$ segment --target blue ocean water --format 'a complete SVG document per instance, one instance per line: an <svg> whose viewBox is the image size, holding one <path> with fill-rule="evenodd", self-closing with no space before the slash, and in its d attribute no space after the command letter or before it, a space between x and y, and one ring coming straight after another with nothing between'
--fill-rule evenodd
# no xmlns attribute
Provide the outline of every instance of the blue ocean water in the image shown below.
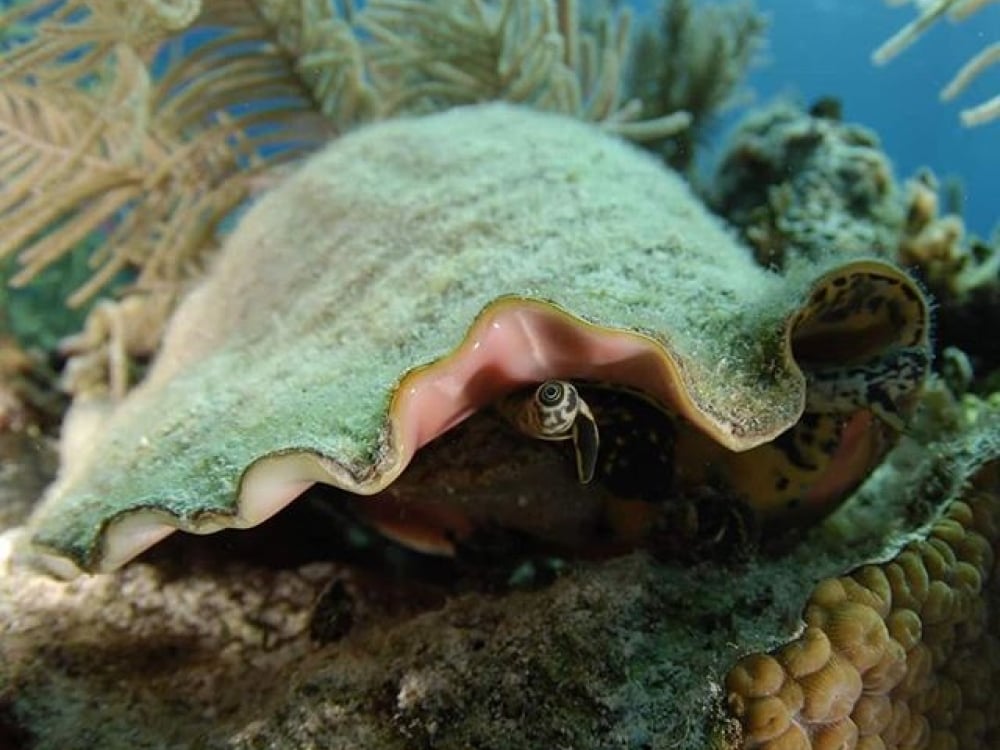
<svg viewBox="0 0 1000 750"><path fill-rule="evenodd" d="M1000 93L1000 67L994 66L955 102L939 102L938 93L966 61L989 44L1000 40L1000 4L991 4L960 25L941 20L915 44L885 66L877 67L870 62L873 51L916 15L912 4L891 8L881 0L756 0L756 6L770 16L769 43L763 63L754 70L749 81L758 102L766 102L780 95L793 95L807 103L823 96L837 96L843 103L845 120L866 125L878 133L895 166L897 177L906 178L922 166L929 166L939 178L958 176L965 187L964 216L970 230L984 237L1000 222L1000 121L973 128L962 127L958 114L962 108L979 104ZM642 0L636 7L647 7L652 4ZM731 114L722 125L735 121Z"/></svg>

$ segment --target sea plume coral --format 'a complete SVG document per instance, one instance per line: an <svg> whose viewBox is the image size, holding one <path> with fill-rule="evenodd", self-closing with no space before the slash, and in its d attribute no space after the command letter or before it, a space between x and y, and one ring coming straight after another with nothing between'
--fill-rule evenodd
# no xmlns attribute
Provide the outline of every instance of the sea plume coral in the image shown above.
<svg viewBox="0 0 1000 750"><path fill-rule="evenodd" d="M954 22L963 21L978 11L998 0L885 0L890 5L900 5L911 1L918 10L918 16L879 47L873 54L872 60L880 66L890 61L914 43L929 28L944 15ZM941 91L942 100L949 101L961 94L975 78L979 77L987 68L1000 62L1000 42L995 42L970 59ZM980 104L966 109L960 115L964 126L977 126L1000 118L1000 94Z"/></svg>
<svg viewBox="0 0 1000 750"><path fill-rule="evenodd" d="M375 0L361 16L360 25L373 38L368 50L372 78L383 102L382 116L439 110L453 106L491 100L506 100L599 123L606 129L636 141L666 137L686 128L691 117L679 107L667 112L653 111L631 96L625 72L631 52L631 13L626 9L616 13L605 9L588 15L578 10L575 0L542 0L456 3L443 0L424 2ZM449 43L441 44L440 34L446 34Z"/></svg>
<svg viewBox="0 0 1000 750"><path fill-rule="evenodd" d="M258 169L303 154L330 136L331 125L315 111L314 94L289 68L290 49L274 41L268 14L257 15L249 2L215 2L210 9L192 0L181 7L155 3L114 4L60 3L54 8L44 3L24 3L0 18L5 37L0 108L0 178L6 187L0 200L0 217L17 228L0 241L0 255L17 254L22 267L12 282L24 284L94 231L101 234L100 250L90 260L98 271L67 300L74 306L92 297L122 270L137 269L136 286L147 289L181 284L213 246L221 222L247 197ZM195 26L211 37L199 45L185 44L183 34ZM305 19L281 18L288 28Z"/></svg>
<svg viewBox="0 0 1000 750"><path fill-rule="evenodd" d="M694 161L696 144L715 114L739 96L741 83L748 68L753 65L765 43L766 19L748 2L712 3L695 3L690 0L670 0L662 5L655 21L644 24L638 36L633 61L634 88L647 110L668 112L680 110L690 113L692 126L655 145L671 165L679 169L688 169Z"/></svg>
<svg viewBox="0 0 1000 750"><path fill-rule="evenodd" d="M94 229L104 234L96 275L70 298L71 305L84 302L124 268L139 269L138 288L176 284L213 246L221 222L255 190L255 173L309 152L331 137L361 123L407 113L437 111L459 104L501 99L597 121L628 138L664 137L686 127L690 118L682 112L647 114L628 90L626 70L630 49L629 13L600 12L593 31L581 25L581 14L573 0L519 2L415 3L373 0L362 11L317 0L302 3L279 0L191 0L181 5L154 3L102 4L74 0L55 4L24 2L1 17L4 94L0 114L0 176L5 184L0 216L15 222L19 230L3 238L0 255L17 253L23 266L13 283L22 285Z"/></svg>

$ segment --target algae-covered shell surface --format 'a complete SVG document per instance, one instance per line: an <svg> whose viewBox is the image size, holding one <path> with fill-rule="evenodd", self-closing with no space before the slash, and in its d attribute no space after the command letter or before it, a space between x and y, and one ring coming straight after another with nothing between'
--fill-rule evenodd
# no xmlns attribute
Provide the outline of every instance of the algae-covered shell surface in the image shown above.
<svg viewBox="0 0 1000 750"><path fill-rule="evenodd" d="M36 557L58 574L114 569L175 529L200 533L261 523L317 480L360 494L374 494L395 480L419 448L468 415L517 387L555 377L607 380L641 389L728 451L745 451L772 440L797 422L806 406L806 379L794 352L797 334L808 357L857 360L885 347L926 343L926 309L858 320L828 301L827 289L859 279L907 287L904 274L872 260L779 276L762 268L696 200L682 180L636 149L579 122L498 104L379 124L336 140L258 202L242 219L206 278L177 311L147 380L100 419L86 418L87 404L78 404L66 425L62 471L28 526Z"/></svg>

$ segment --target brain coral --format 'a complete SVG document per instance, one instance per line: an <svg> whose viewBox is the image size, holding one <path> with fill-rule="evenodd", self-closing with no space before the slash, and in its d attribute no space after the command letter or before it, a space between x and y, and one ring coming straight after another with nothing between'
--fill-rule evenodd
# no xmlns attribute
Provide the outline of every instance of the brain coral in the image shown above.
<svg viewBox="0 0 1000 750"><path fill-rule="evenodd" d="M816 587L804 611L804 629L798 638L772 652L748 654L730 671L726 684L729 707L742 724L746 747L770 750L848 748L867 750L932 748L936 750L996 747L1000 741L1000 699L993 688L1000 683L1000 644L997 609L1000 587L995 566L1000 535L1000 497L997 493L997 466L993 465L962 500L952 502L941 516L885 563L864 565L846 575L826 579Z"/></svg>

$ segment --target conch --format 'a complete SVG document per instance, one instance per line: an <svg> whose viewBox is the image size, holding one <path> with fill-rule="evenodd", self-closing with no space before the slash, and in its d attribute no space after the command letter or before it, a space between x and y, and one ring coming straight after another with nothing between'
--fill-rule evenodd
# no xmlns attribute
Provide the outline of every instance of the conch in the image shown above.
<svg viewBox="0 0 1000 750"><path fill-rule="evenodd" d="M722 481L734 499L776 517L802 504L831 507L866 477L903 425L928 368L928 304L906 273L878 258L797 266L780 275L762 267L698 201L683 180L651 156L585 123L500 103L375 124L337 139L249 208L204 279L175 312L155 363L142 383L98 421L69 415L60 474L28 524L30 557L58 575L114 570L176 529L199 534L260 524L318 481L361 496L378 495L401 475L416 451L472 414L518 391L552 380L600 384L640 392L681 427L674 456L685 482Z"/></svg>

